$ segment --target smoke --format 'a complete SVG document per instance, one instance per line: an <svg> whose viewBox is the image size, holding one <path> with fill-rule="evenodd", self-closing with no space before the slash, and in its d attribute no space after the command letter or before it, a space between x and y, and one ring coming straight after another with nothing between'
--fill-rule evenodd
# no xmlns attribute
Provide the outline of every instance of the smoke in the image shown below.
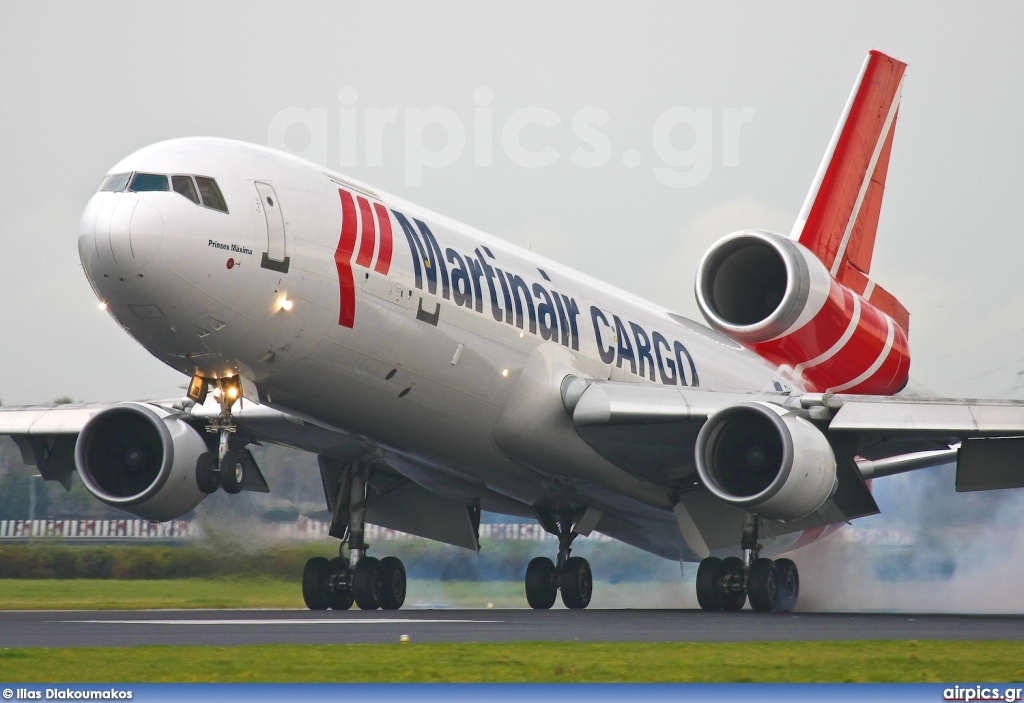
<svg viewBox="0 0 1024 703"><path fill-rule="evenodd" d="M800 611L879 611L963 613L1024 613L1024 591L1018 587L1024 571L1024 490L1011 490L955 494L953 465L874 481L873 491L882 513L859 521L824 540L789 555L799 566L801 579Z"/></svg>

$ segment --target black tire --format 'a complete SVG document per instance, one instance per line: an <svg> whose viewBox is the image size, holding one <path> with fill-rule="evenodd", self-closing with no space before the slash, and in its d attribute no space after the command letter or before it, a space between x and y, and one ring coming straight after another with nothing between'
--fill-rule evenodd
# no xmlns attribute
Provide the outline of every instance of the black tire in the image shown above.
<svg viewBox="0 0 1024 703"><path fill-rule="evenodd" d="M381 606L381 598L383 587L380 568L380 563L376 558L364 556L357 564L353 572L352 593L356 604L363 610L375 610Z"/></svg>
<svg viewBox="0 0 1024 703"><path fill-rule="evenodd" d="M581 557L571 557L566 560L560 575L561 597L564 605L571 609L585 609L590 603L593 590L593 582L591 568L587 560Z"/></svg>
<svg viewBox="0 0 1024 703"><path fill-rule="evenodd" d="M330 562L325 557L315 557L308 560L304 567L302 581L302 589L303 599L308 609L313 610L325 610L329 607L327 585L331 570Z"/></svg>
<svg viewBox="0 0 1024 703"><path fill-rule="evenodd" d="M327 599L330 608L334 610L347 610L351 608L354 602L354 598L350 590L339 591L335 590L330 592ZM339 575L344 573L348 568L348 564L347 560L340 557L335 557L329 561L332 575Z"/></svg>
<svg viewBox="0 0 1024 703"><path fill-rule="evenodd" d="M775 566L773 560L761 558L756 560L750 570L748 581L748 588L751 607L758 612L770 612L775 609L778 595L778 584Z"/></svg>
<svg viewBox="0 0 1024 703"><path fill-rule="evenodd" d="M220 485L220 479L217 466L217 453L208 451L200 455L196 467L196 482L200 491L208 495L216 492Z"/></svg>
<svg viewBox="0 0 1024 703"><path fill-rule="evenodd" d="M406 597L407 582L405 569L403 564L397 557L386 557L380 561L379 567L382 585L380 607L385 610L397 610L403 605Z"/></svg>
<svg viewBox="0 0 1024 703"><path fill-rule="evenodd" d="M220 478L221 486L227 494L236 494L242 491L245 483L248 462L253 460L247 449L235 449L227 452L221 464L220 471Z"/></svg>
<svg viewBox="0 0 1024 703"><path fill-rule="evenodd" d="M742 583L743 561L737 557L729 557L723 560L723 577L727 578L730 588L721 594L722 609L731 613L741 610L745 604L747 599L747 593L745 589L735 590L730 586L735 583Z"/></svg>
<svg viewBox="0 0 1024 703"><path fill-rule="evenodd" d="M722 610L723 605L719 585L723 571L722 560L716 557L707 557L701 561L698 567L696 579L696 591L698 603L703 610L714 612Z"/></svg>
<svg viewBox="0 0 1024 703"><path fill-rule="evenodd" d="M799 595L799 578L797 566L793 561L783 558L774 561L778 587L778 596L775 607L775 612L788 613L795 608Z"/></svg>
<svg viewBox="0 0 1024 703"><path fill-rule="evenodd" d="M528 565L525 577L525 586L527 601L532 609L550 609L556 600L558 587L556 576L555 564L547 557L535 557Z"/></svg>

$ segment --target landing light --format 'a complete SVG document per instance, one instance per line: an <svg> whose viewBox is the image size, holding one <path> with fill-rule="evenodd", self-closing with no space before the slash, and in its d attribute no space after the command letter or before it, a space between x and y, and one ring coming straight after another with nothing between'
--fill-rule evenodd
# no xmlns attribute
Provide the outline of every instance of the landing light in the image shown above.
<svg viewBox="0 0 1024 703"><path fill-rule="evenodd" d="M238 388L233 386L228 389L227 394L230 399L236 399L239 393Z"/></svg>
<svg viewBox="0 0 1024 703"><path fill-rule="evenodd" d="M288 311L292 310L293 306L293 301L288 299L284 299L281 303L281 309Z"/></svg>
<svg viewBox="0 0 1024 703"><path fill-rule="evenodd" d="M506 377L507 378L509 374L509 370L508 369L504 369L501 373L502 377Z"/></svg>
<svg viewBox="0 0 1024 703"><path fill-rule="evenodd" d="M102 301L98 303L98 309L101 311L105 311L107 308L107 303L103 301Z"/></svg>
<svg viewBox="0 0 1024 703"><path fill-rule="evenodd" d="M215 398L220 398L221 394L221 390L219 387L215 388L214 387L213 394Z"/></svg>

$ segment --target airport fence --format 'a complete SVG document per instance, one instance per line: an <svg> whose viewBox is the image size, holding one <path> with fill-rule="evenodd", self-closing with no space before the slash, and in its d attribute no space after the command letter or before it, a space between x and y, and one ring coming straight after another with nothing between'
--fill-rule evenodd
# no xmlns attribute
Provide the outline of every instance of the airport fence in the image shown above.
<svg viewBox="0 0 1024 703"><path fill-rule="evenodd" d="M199 540L205 537L202 520L181 520L157 523L139 519L48 519L44 520L0 520L0 541L19 542L25 540L43 539L59 541L100 541L105 542L138 541L170 542ZM301 517L293 522L260 524L263 537L285 541L314 541L328 538L329 522ZM556 537L544 531L539 524L497 523L480 524L480 541L557 541ZM384 541L422 540L417 536L375 525L367 524L366 535L367 540ZM579 538L607 542L613 539L599 533L593 533L588 537Z"/></svg>

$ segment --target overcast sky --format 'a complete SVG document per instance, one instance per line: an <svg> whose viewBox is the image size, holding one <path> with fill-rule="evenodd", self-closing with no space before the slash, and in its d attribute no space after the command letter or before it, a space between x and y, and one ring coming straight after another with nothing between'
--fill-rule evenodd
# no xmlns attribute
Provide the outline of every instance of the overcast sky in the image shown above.
<svg viewBox="0 0 1024 703"><path fill-rule="evenodd" d="M911 311L912 377L940 393L983 396L1024 395L1016 374L1024 369L1024 177L1024 135L1018 123L1024 106L1024 12L1018 4L772 3L729 5L581 3L176 3L170 4L8 3L0 30L0 204L0 397L6 405L45 402L63 394L90 401L178 395L184 379L151 357L100 311L79 266L76 244L80 212L109 166L139 147L174 136L215 135L265 144L279 142L369 183L532 249L700 320L693 298L693 276L700 256L719 236L747 227L789 231L868 49L879 49L908 63L872 275ZM448 167L423 167L420 186L410 176L410 119L445 113L464 127L465 145ZM672 150L698 156L687 188L670 188L656 174L671 154L656 138L656 124L667 115L688 115L692 125L670 131ZM552 126L528 125L518 135L523 151L558 156L549 166L533 167L503 146L502 133L517 113L557 120ZM396 121L382 130L379 166L365 147L366 112L395 107ZM596 150L572 127L575 115L608 115L599 131L607 141ZM357 114L355 166L341 164L346 108ZM442 152L451 132L435 124L416 137L425 148ZM491 166L482 165L478 140L491 147ZM293 117L314 114L312 131ZM475 127L482 117L491 125L491 137Z"/></svg>

